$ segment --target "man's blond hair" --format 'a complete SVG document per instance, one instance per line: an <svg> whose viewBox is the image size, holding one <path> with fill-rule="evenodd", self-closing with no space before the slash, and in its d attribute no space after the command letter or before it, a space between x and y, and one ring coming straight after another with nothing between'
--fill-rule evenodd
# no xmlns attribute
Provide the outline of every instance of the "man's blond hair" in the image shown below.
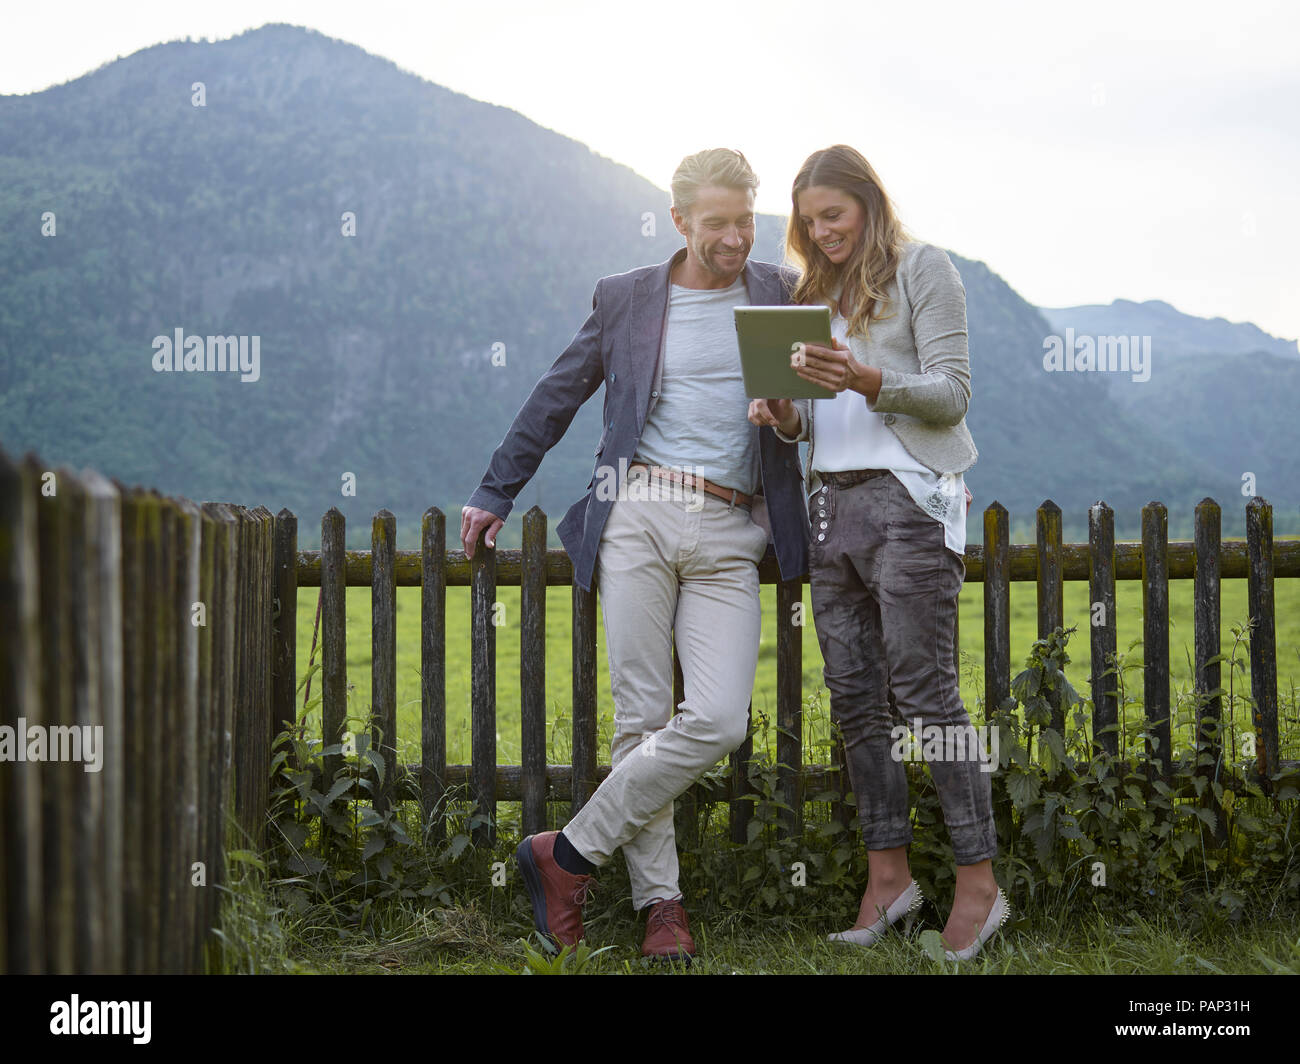
<svg viewBox="0 0 1300 1064"><path fill-rule="evenodd" d="M738 151L724 148L715 148L698 152L683 159L674 173L671 183L672 204L683 216L688 215L702 187L716 186L744 190L756 191L759 182L744 155Z"/></svg>

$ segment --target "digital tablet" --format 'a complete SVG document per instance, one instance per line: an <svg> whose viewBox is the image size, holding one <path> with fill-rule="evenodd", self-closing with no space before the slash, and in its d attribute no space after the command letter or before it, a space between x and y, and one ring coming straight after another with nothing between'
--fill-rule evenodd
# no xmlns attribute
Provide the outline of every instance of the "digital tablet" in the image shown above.
<svg viewBox="0 0 1300 1064"><path fill-rule="evenodd" d="M738 306L733 308L738 336L744 386L749 398L834 398L836 393L802 379L790 365L791 354L799 343L814 343L828 347L832 346L830 307L819 306Z"/></svg>

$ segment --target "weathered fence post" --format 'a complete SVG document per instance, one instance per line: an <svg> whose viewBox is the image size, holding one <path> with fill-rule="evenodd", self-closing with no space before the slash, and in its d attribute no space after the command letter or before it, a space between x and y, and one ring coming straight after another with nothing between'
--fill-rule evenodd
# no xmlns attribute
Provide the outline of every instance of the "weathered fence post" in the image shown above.
<svg viewBox="0 0 1300 1064"><path fill-rule="evenodd" d="M777 687L777 736L776 741L778 792L782 800L791 810L783 814L786 830L793 834L801 833L803 824L803 802L802 683L803 585L801 580L778 581L776 589Z"/></svg>
<svg viewBox="0 0 1300 1064"><path fill-rule="evenodd" d="M6 634L0 641L0 725L17 730L20 720L36 726L43 723L40 695L41 630L38 561L38 520L40 471L33 457L16 465L0 449L0 629ZM0 773L0 956L6 974L41 974L45 972L45 939L42 913L42 815L40 778L35 772L8 770Z"/></svg>
<svg viewBox="0 0 1300 1064"><path fill-rule="evenodd" d="M522 829L525 836L544 831L546 820L546 599L546 554L547 520L542 510L535 505L524 517L521 563L521 626L520 667L521 707Z"/></svg>
<svg viewBox="0 0 1300 1064"><path fill-rule="evenodd" d="M197 766L197 827L195 843L196 856L206 870L206 887L198 891L197 917L189 947L188 971L199 973L204 970L204 948L213 913L212 897L217 891L214 863L212 859L213 807L216 803L212 785L212 763L217 755L213 719L216 708L213 668L213 647L218 619L215 613L214 595L215 565L215 522L207 506L201 505L198 516L200 543L199 554L198 597L206 614L206 622L198 631L196 750Z"/></svg>
<svg viewBox="0 0 1300 1064"><path fill-rule="evenodd" d="M985 714L987 719L1010 697L1010 606L1009 515L1005 507L995 500L983 513L984 545L984 574Z"/></svg>
<svg viewBox="0 0 1300 1064"><path fill-rule="evenodd" d="M730 781L732 798L729 804L730 836L732 842L742 844L748 841L748 828L754 809L753 802L740 796L751 793L747 768L753 756L752 715L752 698L747 708L747 720L750 722L743 743L729 755Z"/></svg>
<svg viewBox="0 0 1300 1064"><path fill-rule="evenodd" d="M484 533L480 532L474 555L470 562L471 584L471 668L472 672L471 715L471 791L478 813L488 817L487 821L478 825L471 834L475 840L491 842L496 837L496 685L495 681L496 647L495 607L496 603L496 555L494 549L487 547Z"/></svg>
<svg viewBox="0 0 1300 1064"><path fill-rule="evenodd" d="M1144 626L1144 702L1148 734L1146 749L1149 780L1155 772L1166 784L1171 780L1172 760L1170 721L1169 622L1167 540L1167 511L1163 504L1154 501L1142 509L1142 571Z"/></svg>
<svg viewBox="0 0 1300 1064"><path fill-rule="evenodd" d="M1091 687L1093 706L1093 751L1116 757L1119 749L1118 722L1118 677L1115 664L1117 644L1117 604L1115 578L1114 512L1103 500L1089 509L1089 544Z"/></svg>
<svg viewBox="0 0 1300 1064"><path fill-rule="evenodd" d="M333 506L322 518L321 551L322 638L322 734L324 749L343 743L347 712L346 627L346 570L345 517ZM342 754L325 754L323 761L323 791L327 794L343 764Z"/></svg>
<svg viewBox="0 0 1300 1064"><path fill-rule="evenodd" d="M446 622L445 591L446 587L445 516L438 508L429 508L422 517L421 536L421 778L422 822L431 832L431 838L439 842L444 836L444 820L440 814L446 786L446 658L445 654Z"/></svg>
<svg viewBox="0 0 1300 1064"><path fill-rule="evenodd" d="M274 575L273 690L273 735L292 730L297 720L296 698L297 674L296 668L298 568L297 547L297 517L285 507L275 516L273 569Z"/></svg>
<svg viewBox="0 0 1300 1064"><path fill-rule="evenodd" d="M1194 689L1198 696L1196 730L1196 773L1206 781L1200 805L1213 811L1215 823L1213 835L1218 845L1224 845L1228 838L1224 811L1210 784L1221 780L1223 753L1222 739L1221 696L1216 693L1221 687L1220 661L1216 660L1221 652L1220 574L1221 512L1217 502L1206 497L1195 507L1194 646Z"/></svg>
<svg viewBox="0 0 1300 1064"><path fill-rule="evenodd" d="M232 820L237 846L245 849L252 844L248 836L248 766L253 738L249 733L248 722L254 700L250 663L252 611L250 600L252 576L255 566L253 555L255 545L249 529L251 518L242 506L232 506L231 511L235 521L233 532L235 543L232 589L235 620L233 647L233 696L231 784L233 801Z"/></svg>
<svg viewBox="0 0 1300 1064"><path fill-rule="evenodd" d="M1273 509L1266 499L1255 497L1247 504L1248 592L1250 628L1251 693L1253 702L1253 719L1256 735L1256 763L1260 785L1266 794L1273 793L1273 783L1268 777L1280 769L1277 692L1275 612L1274 608Z"/></svg>
<svg viewBox="0 0 1300 1064"><path fill-rule="evenodd" d="M183 671L181 660L186 610L180 607L179 596L183 581L179 548L179 508L175 499L164 495L160 500L161 516L160 570L155 592L159 596L158 617L160 678L162 686L155 727L158 768L157 792L160 804L160 821L158 887L160 906L159 942L155 971L165 974L177 974L174 965L174 950L180 918L181 896L177 870L180 858L181 812L176 782L179 766L170 763L170 755L179 742Z"/></svg>
<svg viewBox="0 0 1300 1064"><path fill-rule="evenodd" d="M1039 639L1044 639L1056 629L1063 627L1063 581L1062 514L1060 508L1051 500L1046 500L1038 509L1036 518L1038 571L1037 576L1037 630ZM1048 697L1051 708L1051 727L1065 739L1065 709L1062 692L1057 688Z"/></svg>
<svg viewBox="0 0 1300 1064"><path fill-rule="evenodd" d="M116 975L126 972L123 935L123 873L124 787L129 765L124 755L123 728L122 558L119 492L107 478L91 470L82 476L90 502L88 534L91 555L87 560L96 597L93 620L93 652L98 662L99 723L103 726L102 767L98 774L102 815L100 821L102 856L98 886L102 900L98 917L103 920L101 953L93 972Z"/></svg>
<svg viewBox="0 0 1300 1064"><path fill-rule="evenodd" d="M596 599L598 590L593 572L591 591L584 591L574 582L572 590L572 681L573 690L571 815L576 815L594 791L597 784L596 767L597 755L596 658L597 643L596 626Z"/></svg>
<svg viewBox="0 0 1300 1064"><path fill-rule="evenodd" d="M206 767L207 804L204 809L207 822L205 832L210 884L214 886L207 896L206 920L209 927L215 923L220 907L215 885L224 883L226 871L225 855L234 822L234 726L236 687L236 589L240 547L238 535L239 523L233 507L226 504L208 503L202 509L210 521L212 541L212 584L209 596L209 620L211 628L211 712L207 730L213 760Z"/></svg>
<svg viewBox="0 0 1300 1064"><path fill-rule="evenodd" d="M173 828L169 897L172 905L168 969L177 974L188 973L201 889L191 884L193 864L200 859L198 845L198 716L199 630L195 608L200 599L200 533L199 508L188 499L177 499L174 506L176 596L175 603L177 654L176 700L173 712L173 739L167 755L173 766L168 799L176 811Z"/></svg>
<svg viewBox="0 0 1300 1064"><path fill-rule="evenodd" d="M145 493L142 570L145 582L144 609L143 711L141 719L143 755L138 763L144 780L143 850L144 854L143 919L143 971L160 972L163 922L162 873L162 850L164 821L163 799L162 726L169 683L167 654L168 616L166 527L163 498L152 490Z"/></svg>
<svg viewBox="0 0 1300 1064"><path fill-rule="evenodd" d="M380 814L391 808L396 790L397 774L396 649L396 592L395 549L396 529L394 514L382 508L372 521L372 564L371 585L372 619L372 748L381 756L384 766L383 777L374 796L374 807Z"/></svg>
<svg viewBox="0 0 1300 1064"><path fill-rule="evenodd" d="M252 512L256 525L258 567L254 577L256 614L255 635L256 640L257 740L257 759L253 776L257 784L255 792L256 840L259 848L265 844L269 805L271 750L274 728L273 686L274 571L274 516L265 506L257 505Z"/></svg>
<svg viewBox="0 0 1300 1064"><path fill-rule="evenodd" d="M236 705L235 759L237 794L236 813L243 832L254 849L262 846L268 800L271 727L271 663L272 515L261 505L251 510L239 509L241 536L248 555L240 561L237 620L245 629L235 634L241 650L238 662L242 695Z"/></svg>
<svg viewBox="0 0 1300 1064"><path fill-rule="evenodd" d="M47 728L70 725L73 714L73 696L70 670L72 617L69 600L69 506L72 489L72 473L62 468L45 476L33 455L33 478L51 486L52 494L39 496L37 510L39 544L37 561L40 599L42 722ZM41 764L43 855L43 908L46 950L45 963L48 974L71 974L75 969L75 939L72 836L74 827L71 804L60 799L75 784L71 777L74 766L58 761Z"/></svg>
<svg viewBox="0 0 1300 1064"><path fill-rule="evenodd" d="M145 703L150 685L145 671L148 629L145 614L146 573L144 551L147 518L145 494L119 485L121 496L123 688L123 755L133 769L124 779L123 888L123 936L126 971L132 975L146 971L144 934L145 876L144 824L147 801L146 774L142 767L147 757Z"/></svg>
<svg viewBox="0 0 1300 1064"><path fill-rule="evenodd" d="M86 760L94 751L96 728L103 737L99 706L98 597L95 568L91 563L93 546L89 495L78 477L69 475L60 477L59 490L64 510L67 556L68 560L66 614L70 655L59 664L71 677L71 715L59 723L71 727L78 741L67 752ZM72 908L74 945L72 972L92 972L98 970L102 960L104 915L102 909L103 839L102 777L100 772L87 773L79 763L59 766L68 770L67 787L57 798L70 807L72 831L67 841L73 896ZM51 737L50 757L56 756L55 740ZM103 747L96 752L102 768Z"/></svg>

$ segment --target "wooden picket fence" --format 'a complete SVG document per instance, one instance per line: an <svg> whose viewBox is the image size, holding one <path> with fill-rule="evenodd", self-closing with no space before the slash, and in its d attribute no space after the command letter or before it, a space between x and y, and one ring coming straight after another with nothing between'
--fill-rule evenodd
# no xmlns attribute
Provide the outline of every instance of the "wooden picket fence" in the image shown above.
<svg viewBox="0 0 1300 1064"><path fill-rule="evenodd" d="M386 766L379 804L385 806L401 773L415 774L426 818L452 792L469 797L489 818L477 834L491 839L498 801L519 801L525 832L544 828L547 802L567 802L575 814L610 769L597 763L596 594L572 585L572 566L564 550L546 550L547 516L536 506L522 518L522 550L487 549L481 537L472 561L461 551L446 551L446 516L434 507L423 514L420 551L396 551L394 515L384 509L373 518L371 551L346 551L344 516L333 508L322 518L321 551L296 552L296 521L285 511L277 519L277 597L293 604L298 586L320 586L322 606L323 742L342 742L346 709L345 587L372 588L372 739ZM1037 510L1037 544L1011 545L1007 510L995 502L984 511L984 543L967 546L966 581L984 583L985 706L1000 706L1011 692L1010 582L1036 581L1039 638L1063 626L1063 582L1087 579L1101 624L1090 625L1093 732L1098 748L1117 754L1118 695L1113 665L1117 642L1116 580L1142 580L1144 596L1144 703L1149 735L1145 767L1150 777L1168 779L1170 771L1169 579L1194 579L1196 689L1209 693L1219 689L1220 581L1245 578L1249 586L1251 691L1255 706L1256 768L1250 779L1268 790L1268 775L1293 764L1280 761L1273 579L1300 576L1300 542L1273 543L1271 506L1261 498L1247 503L1247 540L1220 542L1221 510L1208 498L1196 507L1194 542L1168 542L1166 507L1156 502L1143 508L1141 542L1114 542L1114 512L1102 502L1091 508L1088 544L1063 544L1061 510L1050 500ZM831 765L804 764L801 631L783 622L777 629L776 750L779 798L792 809L787 822L797 830L806 793L848 792L841 745ZM546 764L545 595L552 585L571 587L572 764ZM496 635L492 614L499 586L521 587L520 666L522 765L500 765L496 756ZM471 587L471 764L446 765L446 587ZM396 751L396 590L398 586L421 586L421 762L399 766ZM687 792L686 804L706 798L729 801L731 837L743 842L754 803L745 797L752 738L731 755L728 787ZM759 566L761 584L775 584L776 616L787 619L802 596L802 581L782 581L774 558ZM280 628L275 658L293 668L294 624ZM1221 698L1211 696L1202 707L1201 718L1219 718ZM1221 762L1221 735L1208 727L1207 749ZM1217 775L1228 787L1241 785L1227 765ZM675 705L683 698L680 665L675 661ZM1052 727L1064 732L1064 707L1057 704ZM847 821L853 810L840 801L835 814ZM697 819L687 814L680 823L689 832ZM293 707L277 706L277 714L287 718Z"/></svg>
<svg viewBox="0 0 1300 1064"><path fill-rule="evenodd" d="M371 551L346 551L344 517L334 508L323 517L320 551L297 551L297 518L291 513L166 497L88 472L50 471L34 454L15 464L0 450L0 729L102 728L102 764L94 773L76 760L0 761L0 958L5 973L202 972L230 849L262 846L267 819L272 737L297 722L297 589L321 587L323 742L343 741L347 698L345 588L368 585L372 594L372 708L375 738L387 765L376 805L391 806L399 779L416 787L426 819L449 798L464 797L489 815L478 837L492 838L498 802L519 802L525 831L543 828L549 802L580 809L609 769L597 763L596 594L573 586L569 557L546 547L547 516L536 506L524 516L522 550L447 551L445 516L435 508L423 514L419 551L397 551L395 517L385 509L373 517ZM1088 544L1062 544L1060 509L1048 501L1038 510L1036 545L1010 544L1007 511L996 502L984 512L984 542L966 550L966 580L984 583L985 705L997 706L1008 696L1011 676L1010 583L1036 581L1040 637L1063 623L1062 582L1087 579L1104 622L1090 627L1094 736L1114 753L1117 703L1110 659L1117 647L1115 581L1142 580L1144 593L1145 713L1161 750L1169 750L1170 705L1168 580L1194 579L1196 684L1202 692L1219 688L1220 580L1246 579L1249 588L1251 686L1256 744L1255 783L1294 763L1280 761L1273 580L1300 576L1300 542L1273 543L1271 506L1255 498L1246 506L1247 540L1220 543L1220 509L1211 499L1196 507L1195 541L1168 543L1166 509L1156 502L1144 508L1141 542L1114 543L1112 510L1099 502L1091 511ZM804 764L801 628L781 623L777 633L777 751L780 794L797 829L806 794L847 791L841 747L830 765ZM547 587L571 587L572 764L546 764L545 621ZM521 765L498 765L493 610L498 586L521 587ZM471 764L446 764L446 590L451 585L471 588ZM396 592L398 586L421 587L421 760L399 766L396 751ZM729 801L731 837L743 840L753 803L744 799L750 741L732 755L728 787L684 795L686 810L705 798ZM783 619L802 598L802 581L781 581L773 559L759 566ZM1168 760L1147 754L1148 771L1167 776ZM331 780L342 759L331 754L324 767ZM1220 700L1210 698L1202 715L1217 718ZM1229 765L1219 777L1236 786Z"/></svg>
<svg viewBox="0 0 1300 1064"><path fill-rule="evenodd" d="M271 637L275 625L271 566L274 519L267 509L196 503L124 486L93 472L52 471L32 454L16 465L0 453L0 724L12 729L103 728L100 770L85 771L87 761L0 762L0 964L10 973L179 973L204 971L204 944L216 921L227 850L262 842L267 810L271 736L285 724L272 719Z"/></svg>

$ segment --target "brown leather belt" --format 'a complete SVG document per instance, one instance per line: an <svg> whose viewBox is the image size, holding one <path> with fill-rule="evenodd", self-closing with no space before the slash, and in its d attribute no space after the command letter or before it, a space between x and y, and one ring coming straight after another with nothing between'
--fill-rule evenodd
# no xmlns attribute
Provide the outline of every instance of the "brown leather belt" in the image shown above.
<svg viewBox="0 0 1300 1064"><path fill-rule="evenodd" d="M628 467L629 471L637 469L645 469L654 475L688 487L694 487L697 481L703 491L736 505L740 505L752 509L753 496L712 483L707 480L666 467L646 465L642 463L634 463Z"/></svg>
<svg viewBox="0 0 1300 1064"><path fill-rule="evenodd" d="M835 487L844 488L852 487L869 479L888 474L891 470L883 469L863 469L840 472L818 472L818 476L823 482Z"/></svg>

